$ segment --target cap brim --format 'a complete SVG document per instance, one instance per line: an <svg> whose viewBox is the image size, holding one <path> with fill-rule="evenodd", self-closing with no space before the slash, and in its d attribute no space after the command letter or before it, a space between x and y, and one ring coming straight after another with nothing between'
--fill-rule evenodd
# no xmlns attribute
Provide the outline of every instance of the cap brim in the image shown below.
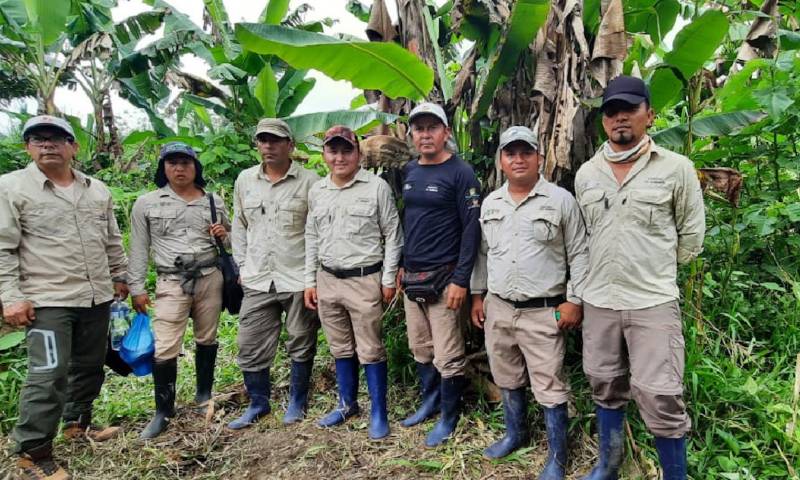
<svg viewBox="0 0 800 480"><path fill-rule="evenodd" d="M194 160L198 160L197 156L188 152L180 151L173 151L160 156L159 160L164 160L170 157L180 155L188 157L193 159Z"/></svg>
<svg viewBox="0 0 800 480"><path fill-rule="evenodd" d="M503 142L499 145L499 149L503 149L509 145L516 142L522 142L528 144L538 152L539 148L538 144L525 139L518 138L516 139L512 139L508 141L504 142Z"/></svg>
<svg viewBox="0 0 800 480"><path fill-rule="evenodd" d="M408 121L410 124L416 119L423 116L430 116L436 119L444 125L448 127L448 122L435 113L424 111L422 112L415 113L409 116Z"/></svg>
<svg viewBox="0 0 800 480"><path fill-rule="evenodd" d="M75 138L74 133L66 129L62 126L54 123L39 123L30 126L22 132L24 138L29 132L38 128L54 128L59 130L65 133L70 137Z"/></svg>
<svg viewBox="0 0 800 480"><path fill-rule="evenodd" d="M255 134L256 137L263 133L271 134L279 137L286 138L292 138L286 132L279 128L266 127L261 129L257 130Z"/></svg>
<svg viewBox="0 0 800 480"><path fill-rule="evenodd" d="M331 142L335 139L341 139L345 141L350 144L350 145L355 147L356 143L351 140L351 139L341 135L335 135L324 139L323 144L324 145L326 145Z"/></svg>
<svg viewBox="0 0 800 480"><path fill-rule="evenodd" d="M611 96L603 101L601 108L602 109L608 104L613 101L621 101L633 105L638 105L645 101L646 97L638 95L625 93L620 93Z"/></svg>

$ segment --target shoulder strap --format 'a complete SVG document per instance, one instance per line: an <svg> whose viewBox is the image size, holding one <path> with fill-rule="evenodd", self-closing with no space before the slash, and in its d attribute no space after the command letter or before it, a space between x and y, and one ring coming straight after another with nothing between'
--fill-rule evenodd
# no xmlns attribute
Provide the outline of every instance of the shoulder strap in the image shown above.
<svg viewBox="0 0 800 480"><path fill-rule="evenodd" d="M207 196L209 200L211 214L211 218L212 224L217 223L217 215L214 197L213 198L213 193L209 192ZM219 251L219 255L222 256L227 255L227 253L222 242L219 238L215 237L216 243Z"/></svg>

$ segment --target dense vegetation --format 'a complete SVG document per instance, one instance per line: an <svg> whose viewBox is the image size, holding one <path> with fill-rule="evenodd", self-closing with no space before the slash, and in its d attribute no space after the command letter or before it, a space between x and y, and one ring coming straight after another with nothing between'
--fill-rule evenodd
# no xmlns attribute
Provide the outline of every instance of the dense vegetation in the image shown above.
<svg viewBox="0 0 800 480"><path fill-rule="evenodd" d="M533 119L554 98L544 98L524 73L543 60L527 49L538 29L552 34L548 11L563 9L566 2L510 1L486 2L450 1L439 7L421 0L413 1L416 11L401 11L401 39L422 31L429 41L417 49L424 63L398 45L321 37L327 22L305 22L306 6L290 12L287 1L270 0L257 23L232 25L220 0L204 0L207 24L202 28L161 0L146 1L152 9L114 25L109 11L116 1L100 0L0 1L0 95L4 101L27 96L38 99L40 111L57 112L52 93L59 84L83 89L94 105L88 119L70 118L80 137L79 168L103 179L113 190L120 224L126 232L132 200L150 188L157 150L161 143L178 138L197 147L212 188L227 196L239 171L257 162L249 132L260 116L288 117L299 139L299 156L321 171L318 134L333 123L344 123L364 133L384 122L395 132L404 102L378 97L431 98L445 102L454 119L455 141L479 172L487 189L494 185L493 154L499 128ZM599 60L645 77L653 93L657 142L688 155L698 167L730 167L745 179L737 205L712 192L707 200L707 235L703 255L680 271L687 348L686 395L693 424L689 450L690 476L697 479L800 479L800 269L800 55L800 12L794 1L732 1L629 0L619 4L628 40L620 57L610 53ZM585 122L565 151L557 128L539 126L554 152L566 152L570 159L548 170L567 186L583 140L596 147L600 141L592 96L598 92L597 77L590 76L589 57L573 30L559 37L580 78L567 85L578 95ZM0 432L7 434L16 419L16 400L25 371L23 334L0 329ZM291 116L315 84L306 74L311 67L367 90L347 111ZM98 418L112 421L144 418L150 406L149 381L112 378L98 404ZM401 313L395 307L386 317L392 377L402 393L413 383ZM592 432L592 409L574 338L568 359L578 415L572 420L572 437L582 439ZM629 473L652 477L655 455L649 433L630 407ZM120 132L108 97L112 88L148 115L151 126ZM565 15L577 14L593 49L602 43L600 24L613 21L595 0L587 0ZM0 138L0 174L19 168L28 162L16 129ZM210 82L180 72L180 56L191 52L208 62ZM225 316L221 328L222 358L230 360L235 348L235 318ZM499 428L499 412L473 396L480 406L469 418ZM408 467L470 477L470 473L445 461ZM220 390L240 381L234 364L222 364L218 384ZM348 10L366 21L370 8L350 0ZM503 103L509 90L515 92L514 101L530 109L520 113ZM160 39L142 47L139 38L163 30ZM181 367L181 388L189 389L192 372ZM167 104L170 87L180 95ZM9 112L23 121L30 114Z"/></svg>

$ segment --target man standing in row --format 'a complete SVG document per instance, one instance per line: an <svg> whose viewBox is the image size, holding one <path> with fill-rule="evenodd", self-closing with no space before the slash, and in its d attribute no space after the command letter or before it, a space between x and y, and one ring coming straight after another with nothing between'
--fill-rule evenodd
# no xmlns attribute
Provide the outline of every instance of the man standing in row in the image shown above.
<svg viewBox="0 0 800 480"><path fill-rule="evenodd" d="M306 411L309 385L316 348L319 323L316 313L304 307L305 236L304 231L308 209L308 191L320 176L291 160L294 144L291 130L285 122L277 119L262 119L256 128L255 139L262 163L243 171L236 180L234 190L234 215L232 238L234 257L240 268L244 297L240 313L237 341L239 348L238 360L250 399L250 406L241 417L228 424L231 429L242 429L270 412L270 369L276 353L281 329L281 316L285 312L288 337L286 347L292 363L289 403L283 422L287 424L302 420Z"/></svg>
<svg viewBox="0 0 800 480"><path fill-rule="evenodd" d="M564 478L567 459L567 403L570 391L562 370L566 347L565 330L577 328L581 321L581 300L579 295L589 263L585 229L578 205L570 193L542 178L539 173L541 156L536 135L527 127L513 126L501 134L498 152L499 165L508 181L484 200L481 210L481 223L484 241L472 278L473 301L472 320L475 326L485 330L486 347L493 379L501 389L506 427L505 437L485 450L487 458L505 457L528 440L526 386L530 384L535 398L543 407L550 453L539 480L560 480ZM480 294L488 291L485 302Z"/></svg>
<svg viewBox="0 0 800 480"><path fill-rule="evenodd" d="M665 480L682 480L686 478L686 435L691 426L683 398L684 342L677 284L677 264L689 262L701 252L705 226L704 207L701 189L693 164L689 159L657 146L646 133L654 117L647 88L642 79L620 76L610 82L604 93L602 107L602 122L609 139L594 157L580 168L576 176L576 192L589 233L590 268L583 292L585 315L583 330L583 367L592 387L599 427L599 460L585 480L616 480L623 458L624 440L623 427L625 406L632 395L647 426L654 436Z"/></svg>
<svg viewBox="0 0 800 480"><path fill-rule="evenodd" d="M202 167L193 149L180 141L163 146L154 180L159 189L139 197L133 206L131 221L129 276L134 309L145 314L151 302L145 287L149 258L151 249L158 276L155 294L155 315L152 323L155 339L155 352L153 366L154 395L156 408L156 415L141 433L141 438L148 439L160 434L175 414L175 390L178 358L189 317L192 316L195 342L196 390L195 403L202 404L211 398L218 345L216 341L218 321L222 306L222 275L218 267L218 253L214 237L225 240L230 227L223 200L215 196L216 217L223 222L211 225L210 203L204 188L206 183L202 173Z"/></svg>
<svg viewBox="0 0 800 480"><path fill-rule="evenodd" d="M92 404L102 388L109 323L110 304L114 296L125 298L128 293L126 278L127 262L113 208L111 193L103 183L72 168L72 162L78 150L73 129L64 119L45 115L31 118L23 127L23 136L27 151L33 160L27 167L0 177L0 296L5 322L15 326L25 326L27 332L28 374L20 396L19 418L12 435L16 443L15 450L20 456L18 463L20 479L68 478L67 473L52 459L52 442L63 414L66 437L86 436L96 441L106 440L119 431L92 427Z"/></svg>
<svg viewBox="0 0 800 480"><path fill-rule="evenodd" d="M421 384L422 406L401 424L407 427L421 423L441 409L441 418L426 438L426 445L433 448L450 438L457 425L464 385L465 343L459 319L459 312L466 298L471 273L480 242L480 186L471 167L456 154L447 150L446 145L450 132L446 115L440 105L421 103L411 111L409 118L413 143L420 157L406 165L403 173L404 229L403 285L407 287L412 279L444 279L428 299L405 297L404 304L410 348L416 362Z"/></svg>
<svg viewBox="0 0 800 480"><path fill-rule="evenodd" d="M363 364L371 403L369 438L380 439L389 435L386 400L387 388L387 371L386 352L382 337L383 302L390 303L396 295L395 279L402 248L402 233L397 211L390 187L383 179L360 167L360 149L355 133L344 126L334 126L326 132L323 144L323 157L331 173L314 185L309 194L309 212L305 234L306 238L305 301L307 308L318 311L336 366L339 406L318 422L323 427L338 425L359 412L357 400L359 363Z"/></svg>

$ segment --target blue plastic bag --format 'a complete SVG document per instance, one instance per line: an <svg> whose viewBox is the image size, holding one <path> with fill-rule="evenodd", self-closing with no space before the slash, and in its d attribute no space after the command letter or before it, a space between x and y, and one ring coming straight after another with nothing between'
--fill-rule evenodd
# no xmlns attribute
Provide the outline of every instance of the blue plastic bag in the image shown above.
<svg viewBox="0 0 800 480"><path fill-rule="evenodd" d="M145 376L152 373L152 362L154 355L155 346L154 337L150 327L150 320L148 314L137 313L129 330L123 338L119 353L122 359L132 368L133 372L136 376Z"/></svg>

